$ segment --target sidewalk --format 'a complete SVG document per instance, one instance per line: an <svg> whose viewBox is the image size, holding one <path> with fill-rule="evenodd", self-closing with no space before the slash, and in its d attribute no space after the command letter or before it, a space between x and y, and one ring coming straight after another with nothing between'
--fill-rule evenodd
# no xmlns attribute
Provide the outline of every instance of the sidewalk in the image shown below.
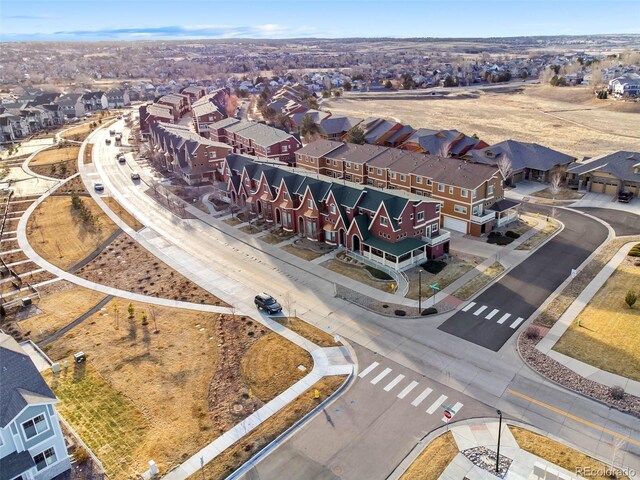
<svg viewBox="0 0 640 480"><path fill-rule="evenodd" d="M600 369L553 350L554 346L591 300L617 268L624 259L632 245L638 242L629 242L620 249L572 303L540 342L536 345L536 349L554 359L581 376L609 387L620 386L629 394L640 397L640 382L629 379Z"/></svg>

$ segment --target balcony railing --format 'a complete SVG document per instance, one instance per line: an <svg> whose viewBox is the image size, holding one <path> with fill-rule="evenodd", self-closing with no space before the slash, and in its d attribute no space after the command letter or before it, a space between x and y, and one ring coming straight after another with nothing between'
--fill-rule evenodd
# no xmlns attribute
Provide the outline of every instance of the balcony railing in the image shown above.
<svg viewBox="0 0 640 480"><path fill-rule="evenodd" d="M423 236L422 239L424 241L428 244L428 246L432 247L450 239L450 232L440 228L437 232L429 234L428 236Z"/></svg>
<svg viewBox="0 0 640 480"><path fill-rule="evenodd" d="M495 219L495 212L491 211L480 216L476 215L472 215L471 217L471 221L475 223L478 223L483 224Z"/></svg>

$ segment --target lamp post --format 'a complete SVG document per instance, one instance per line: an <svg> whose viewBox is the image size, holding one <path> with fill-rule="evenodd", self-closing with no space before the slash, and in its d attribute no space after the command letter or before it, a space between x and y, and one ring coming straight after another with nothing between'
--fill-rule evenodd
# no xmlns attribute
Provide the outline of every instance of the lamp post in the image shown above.
<svg viewBox="0 0 640 480"><path fill-rule="evenodd" d="M496 411L499 416L499 423L498 438L497 449L496 466L495 471L497 475L499 472L499 466L500 450L501 430L502 418L502 414L501 410L496 410Z"/></svg>
<svg viewBox="0 0 640 480"><path fill-rule="evenodd" d="M421 284L422 286L421 277L422 269L420 269L418 270L419 278L419 293L418 300L419 304L418 306L419 310L418 315L421 315L422 310L421 307L421 303L422 291Z"/></svg>

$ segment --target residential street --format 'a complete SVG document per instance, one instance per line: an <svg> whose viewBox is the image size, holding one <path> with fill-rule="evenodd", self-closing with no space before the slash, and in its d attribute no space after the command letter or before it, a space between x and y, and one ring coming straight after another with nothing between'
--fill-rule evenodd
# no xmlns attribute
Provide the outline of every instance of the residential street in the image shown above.
<svg viewBox="0 0 640 480"><path fill-rule="evenodd" d="M90 189L94 181L103 181L106 194L110 194L147 226L135 238L178 271L214 293L219 292L243 305L250 304L255 293L264 290L280 298L290 295L298 316L357 345L360 373L375 361L381 365L356 382L338 400L269 456L248 478L274 478L268 473L277 470L279 478L303 478L304 472L314 478L385 478L422 435L441 423L441 417L415 414L408 400L396 398L400 384L389 392L383 389L399 374L404 375L403 384L412 379L433 390L429 398L433 402L440 395L447 395L447 400L464 403L460 416L476 414L493 415L498 407L508 416L525 421L575 444L586 451L604 458L611 458L612 444L621 437L631 440L640 438L640 421L549 383L522 363L515 350L515 333L524 323L511 327L515 319L527 317L606 237L606 230L599 222L565 210L560 211L558 218L566 224L565 230L474 301L478 307L463 314L457 313L448 320L441 316L419 319L397 319L376 314L334 297L333 284L320 276L298 268L256 248L262 242L245 236L239 242L237 230L219 221L213 227L196 219L183 220L168 212L143 191L148 188L144 183L134 184L130 178L132 159L124 167L117 164L114 148L104 144L108 131L95 134L94 163L84 166L83 177ZM438 325L456 325L469 316L473 317L467 337L481 340L474 344L438 329ZM640 444L626 441L618 460L640 471ZM497 322L505 312L512 315L499 327L486 328L482 323L490 321L472 314L486 304L485 316L498 309L490 320ZM392 369L378 384L372 385L371 381L383 367ZM372 453L383 447L389 458ZM307 447L313 444L315 452L311 455ZM370 470L363 472L363 461Z"/></svg>

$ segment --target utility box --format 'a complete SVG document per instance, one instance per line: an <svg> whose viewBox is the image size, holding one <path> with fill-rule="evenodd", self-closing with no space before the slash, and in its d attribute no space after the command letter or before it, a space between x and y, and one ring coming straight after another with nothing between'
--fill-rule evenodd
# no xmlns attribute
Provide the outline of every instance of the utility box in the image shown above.
<svg viewBox="0 0 640 480"><path fill-rule="evenodd" d="M24 307L29 306L32 304L32 301L30 297L26 297L22 298L22 304Z"/></svg>
<svg viewBox="0 0 640 480"><path fill-rule="evenodd" d="M84 352L78 352L74 354L74 360L76 364L80 364L85 362L86 360L86 356Z"/></svg>

